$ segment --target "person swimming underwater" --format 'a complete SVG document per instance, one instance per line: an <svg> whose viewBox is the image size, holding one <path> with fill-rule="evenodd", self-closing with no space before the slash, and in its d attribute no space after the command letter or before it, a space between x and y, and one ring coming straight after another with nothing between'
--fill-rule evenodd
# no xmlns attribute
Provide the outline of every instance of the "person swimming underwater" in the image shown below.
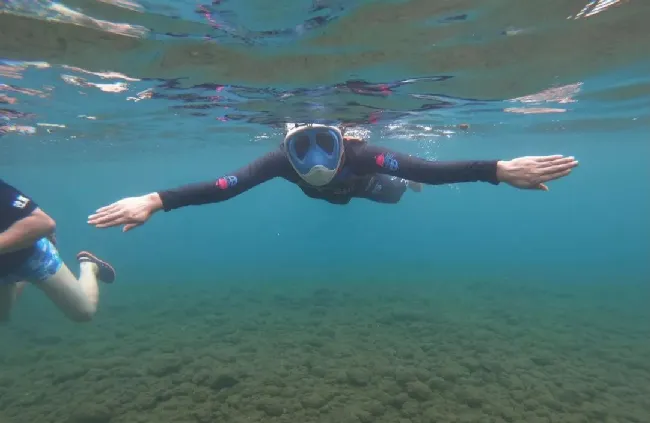
<svg viewBox="0 0 650 423"><path fill-rule="evenodd" d="M123 233L147 222L152 215L162 209L166 212L188 206L221 202L239 195L254 187L279 176L297 185L307 196L334 204L348 204L352 198L362 198L381 203L397 204L408 187L419 190L419 184L435 185L474 182L486 182L493 185L504 183L520 189L547 190L546 182L567 176L579 163L573 158L560 155L519 157L511 160L434 161L408 155L366 142L360 139L345 137L339 127L319 124L288 125L284 139L279 147L238 170L214 180L190 184L134 197L127 197L99 209L88 217L88 223L100 229L123 225Z"/></svg>

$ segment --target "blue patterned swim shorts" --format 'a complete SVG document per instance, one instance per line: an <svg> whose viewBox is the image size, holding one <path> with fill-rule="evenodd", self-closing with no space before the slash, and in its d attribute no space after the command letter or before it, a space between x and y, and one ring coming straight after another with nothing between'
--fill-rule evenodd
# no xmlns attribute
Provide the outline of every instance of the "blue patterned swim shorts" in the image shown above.
<svg viewBox="0 0 650 423"><path fill-rule="evenodd" d="M36 242L34 252L25 263L24 263L14 272L4 277L0 277L0 284L14 283L20 281L27 281L33 283L43 282L56 273L61 267L63 262L55 246L46 238L42 238Z"/></svg>

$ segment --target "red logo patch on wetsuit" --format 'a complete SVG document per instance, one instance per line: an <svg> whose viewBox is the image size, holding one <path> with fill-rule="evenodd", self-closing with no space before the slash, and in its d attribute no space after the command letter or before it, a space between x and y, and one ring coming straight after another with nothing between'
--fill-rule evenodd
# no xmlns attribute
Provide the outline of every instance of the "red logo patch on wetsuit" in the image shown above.
<svg viewBox="0 0 650 423"><path fill-rule="evenodd" d="M395 158L393 154L381 154L375 157L376 164L380 167L390 169L391 171L395 171L399 169L399 163Z"/></svg>
<svg viewBox="0 0 650 423"><path fill-rule="evenodd" d="M227 176L218 179L216 184L220 189L224 190L228 188L232 187L236 185L238 181L236 176Z"/></svg>

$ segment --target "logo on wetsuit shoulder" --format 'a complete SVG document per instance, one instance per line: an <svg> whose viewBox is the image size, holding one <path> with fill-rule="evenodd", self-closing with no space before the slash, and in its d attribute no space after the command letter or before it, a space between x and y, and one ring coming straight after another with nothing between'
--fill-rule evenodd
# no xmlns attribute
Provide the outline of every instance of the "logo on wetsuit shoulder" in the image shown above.
<svg viewBox="0 0 650 423"><path fill-rule="evenodd" d="M24 209L30 201L28 198L22 195L18 195L12 204L14 206L13 207L17 208Z"/></svg>
<svg viewBox="0 0 650 423"><path fill-rule="evenodd" d="M381 154L376 157L376 164L380 167L388 169L392 171L398 170L399 166L398 162L395 158L394 155L389 153L390 154Z"/></svg>
<svg viewBox="0 0 650 423"><path fill-rule="evenodd" d="M224 190L228 188L230 188L234 186L238 183L238 180L236 176L224 176L226 177L219 178L216 184L220 189Z"/></svg>

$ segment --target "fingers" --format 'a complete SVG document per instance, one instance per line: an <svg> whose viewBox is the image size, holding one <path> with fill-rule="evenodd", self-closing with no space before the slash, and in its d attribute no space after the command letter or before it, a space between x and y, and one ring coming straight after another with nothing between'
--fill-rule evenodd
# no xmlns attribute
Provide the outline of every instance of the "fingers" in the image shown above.
<svg viewBox="0 0 650 423"><path fill-rule="evenodd" d="M544 182L545 182L561 178L566 176L570 174L572 170L573 169L567 169L558 172L550 173L542 175L539 179Z"/></svg>
<svg viewBox="0 0 650 423"><path fill-rule="evenodd" d="M126 218L125 218L123 210L118 209L111 212L98 213L91 215L88 219L88 223L95 226L99 228L114 226L121 224L126 223Z"/></svg>
<svg viewBox="0 0 650 423"><path fill-rule="evenodd" d="M556 166L571 165L571 167L577 166L578 162L575 158L571 156L572 157L566 157L560 158L553 160L542 161L538 164L538 168L545 169L552 166Z"/></svg>
<svg viewBox="0 0 650 423"><path fill-rule="evenodd" d="M118 210L117 212L107 213L99 213L91 215L88 218L88 223L92 224L103 223L114 219L120 216L120 214Z"/></svg>
<svg viewBox="0 0 650 423"><path fill-rule="evenodd" d="M112 204L97 209L95 213L104 213L112 211L116 209L116 208L120 206L116 203L112 203Z"/></svg>
<svg viewBox="0 0 650 423"><path fill-rule="evenodd" d="M126 224L123 228L123 232L126 232L141 225L142 224Z"/></svg>
<svg viewBox="0 0 650 423"><path fill-rule="evenodd" d="M575 168L578 164L578 162L574 160L575 161L564 162L541 168L539 173L542 177L546 175L553 174L561 172Z"/></svg>
<svg viewBox="0 0 650 423"><path fill-rule="evenodd" d="M539 162L548 162L563 158L565 156L561 155L551 155L549 156L540 156L535 158L536 161Z"/></svg>
<svg viewBox="0 0 650 423"><path fill-rule="evenodd" d="M120 225L126 223L125 219L119 218L117 219L106 219L102 221L98 222L90 223L93 225L98 228L106 228Z"/></svg>
<svg viewBox="0 0 650 423"><path fill-rule="evenodd" d="M532 187L536 190L550 191L547 185L542 182L546 182L564 177L570 174L573 168L577 166L577 161L572 161L574 162L565 163L561 165L550 166L543 169L545 171L537 177L537 184Z"/></svg>
<svg viewBox="0 0 650 423"><path fill-rule="evenodd" d="M109 206L98 209L95 213L88 216L88 224L94 224L104 222L113 218L121 213L120 209L114 205Z"/></svg>

